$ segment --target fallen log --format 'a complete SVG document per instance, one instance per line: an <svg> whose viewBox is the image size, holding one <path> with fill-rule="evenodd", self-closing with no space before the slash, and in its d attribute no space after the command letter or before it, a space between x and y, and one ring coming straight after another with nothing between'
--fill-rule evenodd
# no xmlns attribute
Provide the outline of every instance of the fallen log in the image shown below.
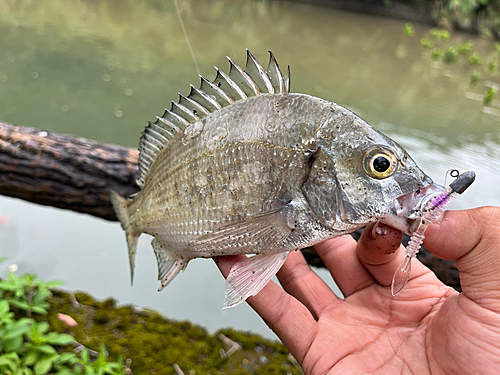
<svg viewBox="0 0 500 375"><path fill-rule="evenodd" d="M0 194L18 198L38 204L47 205L89 214L108 220L117 220L110 203L109 192L111 188L126 197L140 190L135 181L137 171L138 151L121 146L103 143L83 138L0 122Z"/></svg>
<svg viewBox="0 0 500 375"><path fill-rule="evenodd" d="M109 191L114 190L123 196L128 196L140 190L136 183L138 150L116 145L108 144L73 136L0 122L0 194L21 199L35 203L71 210L113 221L117 220L110 202ZM419 254L419 259L436 273L442 281L456 289L460 288L458 273L453 261L441 260L424 249ZM308 262L313 266L324 267L323 263L312 247L302 250ZM352 234L355 239L359 238L361 229ZM407 235L402 242L408 241Z"/></svg>

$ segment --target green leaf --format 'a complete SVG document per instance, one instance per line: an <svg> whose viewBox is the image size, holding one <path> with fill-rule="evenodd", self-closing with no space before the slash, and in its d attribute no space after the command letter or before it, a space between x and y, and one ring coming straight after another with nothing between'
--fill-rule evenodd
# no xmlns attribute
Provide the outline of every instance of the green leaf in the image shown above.
<svg viewBox="0 0 500 375"><path fill-rule="evenodd" d="M32 370L29 368L26 367L22 369L20 374L23 375L32 375L34 374Z"/></svg>
<svg viewBox="0 0 500 375"><path fill-rule="evenodd" d="M29 325L18 322L17 322L10 325L7 328L6 332L3 338L5 340L7 340L18 337L21 337L22 335L30 330L30 326Z"/></svg>
<svg viewBox="0 0 500 375"><path fill-rule="evenodd" d="M65 363L67 362L74 363L77 358L75 354L73 353L65 352L67 353L63 353L57 358L57 362L60 363Z"/></svg>
<svg viewBox="0 0 500 375"><path fill-rule="evenodd" d="M81 353L82 362L85 363L87 363L89 360L89 354L87 349L85 348L84 348Z"/></svg>
<svg viewBox="0 0 500 375"><path fill-rule="evenodd" d="M53 346L49 345L44 345L36 347L36 351L37 350L42 353L47 354L57 354L57 352Z"/></svg>
<svg viewBox="0 0 500 375"><path fill-rule="evenodd" d="M54 288L65 284L65 282L63 281L58 280L54 280L46 283L46 287L49 289L53 289Z"/></svg>
<svg viewBox="0 0 500 375"><path fill-rule="evenodd" d="M49 327L49 326L48 322L39 322L37 325L37 331L42 334L48 331Z"/></svg>
<svg viewBox="0 0 500 375"><path fill-rule="evenodd" d="M20 359L17 353L4 353L4 354L0 356L0 366L7 366L12 370L16 370L20 363Z"/></svg>
<svg viewBox="0 0 500 375"><path fill-rule="evenodd" d="M4 339L3 342L3 351L6 352L14 352L21 348L22 344L23 344L23 340L22 336L17 336L19 337L14 337L10 339Z"/></svg>
<svg viewBox="0 0 500 375"><path fill-rule="evenodd" d="M26 302L17 300L18 299L9 298L8 301L10 304L20 309L24 310L28 310L30 309L30 305Z"/></svg>
<svg viewBox="0 0 500 375"><path fill-rule="evenodd" d="M13 291L17 289L18 289L18 287L7 281L0 281L0 289L6 290L9 291Z"/></svg>
<svg viewBox="0 0 500 375"><path fill-rule="evenodd" d="M58 334L54 332L52 332L48 335L47 340L50 344L62 346L66 346L72 344L74 341L74 337L68 334Z"/></svg>
<svg viewBox="0 0 500 375"><path fill-rule="evenodd" d="M9 303L5 300L1 300L3 301L0 301L0 316L6 315L7 311L8 313L10 309L10 307Z"/></svg>
<svg viewBox="0 0 500 375"><path fill-rule="evenodd" d="M52 365L52 359L46 358L48 359L43 359L36 363L35 368L34 366L35 374L38 375L45 374L51 369Z"/></svg>
<svg viewBox="0 0 500 375"><path fill-rule="evenodd" d="M47 310L43 307L39 306L34 306L31 308L32 312L42 315L46 315L47 314Z"/></svg>
<svg viewBox="0 0 500 375"><path fill-rule="evenodd" d="M39 354L35 351L32 351L25 355L23 361L24 365L30 366L34 364L37 360L39 358Z"/></svg>

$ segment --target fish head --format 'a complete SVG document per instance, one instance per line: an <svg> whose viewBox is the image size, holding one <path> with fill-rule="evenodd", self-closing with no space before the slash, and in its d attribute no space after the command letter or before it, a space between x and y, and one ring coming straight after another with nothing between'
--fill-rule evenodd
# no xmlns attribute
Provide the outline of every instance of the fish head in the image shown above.
<svg viewBox="0 0 500 375"><path fill-rule="evenodd" d="M303 190L313 210L327 226L333 229L349 231L373 221L380 221L409 234L414 230L422 214L422 210L426 203L444 189L423 172L401 146L369 125L365 123L339 137L328 146L317 152L311 171L309 180ZM330 208L325 202L330 201Z"/></svg>

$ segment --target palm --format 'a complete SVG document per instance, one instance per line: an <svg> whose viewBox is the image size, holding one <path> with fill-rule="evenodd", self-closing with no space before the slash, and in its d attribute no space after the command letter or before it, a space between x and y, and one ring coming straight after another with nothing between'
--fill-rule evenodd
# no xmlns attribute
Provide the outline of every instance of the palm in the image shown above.
<svg viewBox="0 0 500 375"><path fill-rule="evenodd" d="M476 210L448 212L442 225L428 227L426 247L437 255L449 259L455 259L460 272L463 293L459 293L441 283L431 271L414 259L410 279L404 290L394 298L390 293L392 275L404 256L402 251L394 252L401 239L400 233L388 226L386 235L374 235L370 226L357 244L348 236L337 238L316 246L317 251L342 291L346 299L337 298L326 284L310 269L300 252L292 252L277 276L284 289L271 282L258 294L246 300L276 333L302 366L305 374L407 374L497 374L500 362L500 209L484 208ZM219 266L225 275L238 257L219 259Z"/></svg>
<svg viewBox="0 0 500 375"><path fill-rule="evenodd" d="M430 365L426 356L426 335L430 320L438 318L437 314L447 292L455 293L452 289L432 288L421 289L418 293L412 290L412 299L407 301L399 301L392 303L388 288L377 285L372 285L347 297L342 303L320 316L318 320L318 334L303 361L303 368L306 373L326 373L333 368L331 374L364 373L381 373L386 374L401 373L404 369L421 374L428 373ZM418 364L414 362L416 356L423 358ZM339 348L332 354L331 347ZM434 344L442 345L439 341Z"/></svg>

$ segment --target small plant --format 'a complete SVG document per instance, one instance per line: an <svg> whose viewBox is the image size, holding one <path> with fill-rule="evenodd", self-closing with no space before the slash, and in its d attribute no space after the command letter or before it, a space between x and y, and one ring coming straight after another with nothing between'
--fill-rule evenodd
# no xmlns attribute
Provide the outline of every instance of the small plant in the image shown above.
<svg viewBox="0 0 500 375"><path fill-rule="evenodd" d="M458 56L458 52L457 48L453 47L448 47L450 48L447 48L443 55L443 60L445 63L450 64L456 62Z"/></svg>
<svg viewBox="0 0 500 375"><path fill-rule="evenodd" d="M404 27L404 33L405 35L410 37L414 35L415 31L413 25L410 23L406 23Z"/></svg>
<svg viewBox="0 0 500 375"><path fill-rule="evenodd" d="M497 70L498 66L498 60L494 59L488 62L487 68L489 72L495 72Z"/></svg>
<svg viewBox="0 0 500 375"><path fill-rule="evenodd" d="M470 80L470 84L471 86L475 86L478 82L481 77L481 76L480 72L475 69L474 69L471 75Z"/></svg>
<svg viewBox="0 0 500 375"><path fill-rule="evenodd" d="M425 38L421 38L420 41L421 46L425 49L429 49L433 47L433 43L432 40Z"/></svg>
<svg viewBox="0 0 500 375"><path fill-rule="evenodd" d="M32 318L32 314L46 315L50 305L46 300L51 294L50 288L60 285L60 282L47 282L37 279L35 275L27 273L17 277L12 271L5 280L0 280L0 375L40 375L49 373L55 373L59 375L108 374L126 374L125 368L121 362L107 362L107 355L103 345L96 361L90 361L88 352L85 348L79 356L72 352L68 352L69 346L75 342L72 336L51 331L48 323L44 321L38 322Z"/></svg>
<svg viewBox="0 0 500 375"><path fill-rule="evenodd" d="M473 52L469 59L469 60L470 65L479 65L481 63L481 59L478 53L477 52Z"/></svg>
<svg viewBox="0 0 500 375"><path fill-rule="evenodd" d="M458 52L461 54L466 54L470 52L473 45L472 41L468 41L464 43L458 45Z"/></svg>
<svg viewBox="0 0 500 375"><path fill-rule="evenodd" d="M492 103L498 91L498 88L494 87L488 87L484 96L483 101L484 105L486 106Z"/></svg>
<svg viewBox="0 0 500 375"><path fill-rule="evenodd" d="M431 56L433 60L437 60L441 57L443 53L441 49L439 48L433 48L433 50L431 52Z"/></svg>
<svg viewBox="0 0 500 375"><path fill-rule="evenodd" d="M431 38L436 39L438 39L442 41L447 41L450 39L451 35L449 31L448 30L432 29L429 31Z"/></svg>

